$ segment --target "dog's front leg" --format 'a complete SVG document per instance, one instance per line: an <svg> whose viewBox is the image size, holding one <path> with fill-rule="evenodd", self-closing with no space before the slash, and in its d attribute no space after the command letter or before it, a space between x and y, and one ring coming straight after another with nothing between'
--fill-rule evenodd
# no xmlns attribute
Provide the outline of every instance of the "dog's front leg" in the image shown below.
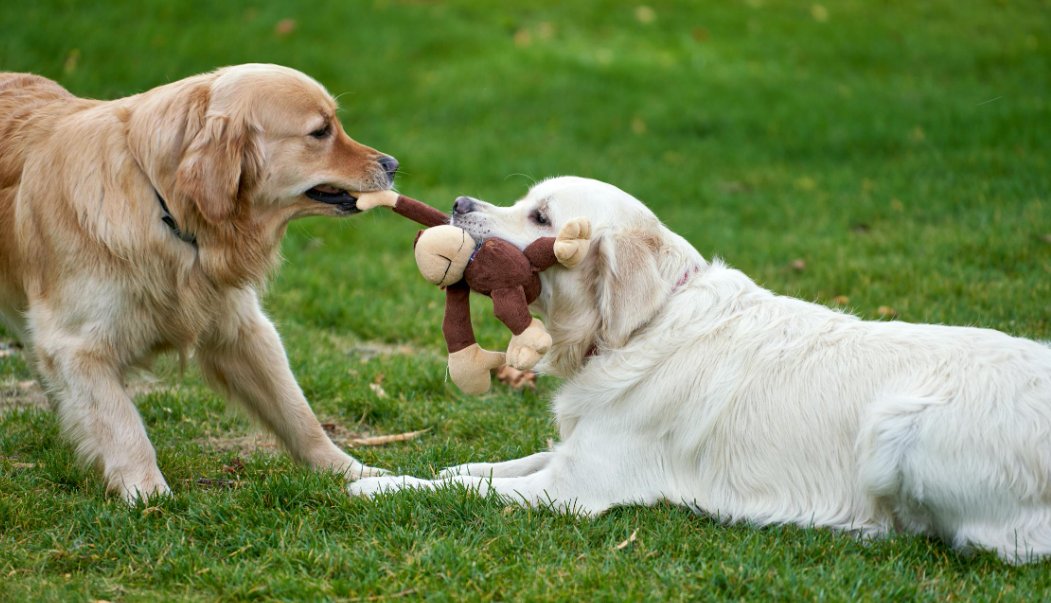
<svg viewBox="0 0 1051 603"><path fill-rule="evenodd" d="M254 291L243 291L229 300L229 312L221 314L223 323L208 337L198 344L197 355L203 373L212 385L245 408L277 437L295 459L312 467L340 472L350 479L385 473L364 465L338 448L325 433L294 378L277 332L270 320L263 314Z"/></svg>
<svg viewBox="0 0 1051 603"><path fill-rule="evenodd" d="M549 506L557 511L587 515L598 514L618 504L652 504L671 494L657 448L637 440L633 446L631 432L613 433L615 437L606 437L610 429L582 429L578 425L570 439L556 446L554 450L507 462L476 467L480 472L490 468L492 475L478 475L471 469L471 475L447 475L444 479L424 480L407 476L385 476L366 479L349 485L351 495L367 496L407 489L431 490L457 484L463 485L482 495L492 492L511 502L533 506ZM497 475L532 470L529 474L502 477Z"/></svg>
<svg viewBox="0 0 1051 603"><path fill-rule="evenodd" d="M443 478L458 476L490 477L494 478L507 477L520 477L532 474L546 467L549 462L554 455L550 450L536 453L522 458L496 463L481 462L469 463L448 467L439 472L438 477Z"/></svg>
<svg viewBox="0 0 1051 603"><path fill-rule="evenodd" d="M406 476L386 476L364 479L350 484L347 489L351 495L368 497L405 490L432 490L454 486L459 484L482 496L495 493L509 502L527 506L547 506L559 512L583 515L598 515L617 502L602 492L589 489L585 483L568 483L565 476L549 467L528 475L517 477L492 477L456 476L435 480L427 480Z"/></svg>

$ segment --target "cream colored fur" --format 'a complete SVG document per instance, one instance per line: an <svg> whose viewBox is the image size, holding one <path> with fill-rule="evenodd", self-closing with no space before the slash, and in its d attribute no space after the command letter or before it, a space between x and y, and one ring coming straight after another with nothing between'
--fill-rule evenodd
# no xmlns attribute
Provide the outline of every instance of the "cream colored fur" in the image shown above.
<svg viewBox="0 0 1051 603"><path fill-rule="evenodd" d="M542 368L567 379L552 403L562 440L549 451L502 463L475 463L447 469L437 481L404 476L371 478L350 485L352 494L370 495L389 490L461 484L526 504L552 504L557 509L595 515L613 506L671 501L727 521L829 527L873 536L899 530L934 535L957 547L990 549L1009 562L1028 562L1051 553L1051 348L988 329L868 321L826 307L771 293L720 261L703 259L687 242L664 227L642 203L611 185L578 178L557 178L536 185L522 201L507 209L481 203L455 222L478 238L495 236L525 244L579 215L590 218L594 232L593 249L578 269L545 271L542 296L536 303L554 340Z"/></svg>

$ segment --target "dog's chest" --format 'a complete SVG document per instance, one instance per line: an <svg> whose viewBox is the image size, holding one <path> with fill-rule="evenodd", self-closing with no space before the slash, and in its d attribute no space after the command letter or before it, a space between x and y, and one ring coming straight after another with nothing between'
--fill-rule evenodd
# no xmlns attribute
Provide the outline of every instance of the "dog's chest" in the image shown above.
<svg viewBox="0 0 1051 603"><path fill-rule="evenodd" d="M159 270L148 274L142 274L125 288L117 287L120 308L125 310L113 317L115 330L122 333L122 339L134 348L138 348L143 353L168 349L189 349L222 319L222 292L196 271L180 272Z"/></svg>

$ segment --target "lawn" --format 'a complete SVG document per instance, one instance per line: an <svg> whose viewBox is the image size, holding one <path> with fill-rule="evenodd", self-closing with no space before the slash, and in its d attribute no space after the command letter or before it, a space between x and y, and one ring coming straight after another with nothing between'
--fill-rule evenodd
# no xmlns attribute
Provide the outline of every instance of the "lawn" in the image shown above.
<svg viewBox="0 0 1051 603"><path fill-rule="evenodd" d="M399 157L401 191L444 208L460 193L506 204L547 175L580 174L613 182L642 199L707 257L718 255L775 291L850 309L866 318L978 325L1051 340L1051 3L963 0L652 2L646 6L611 1L506 3L369 0L358 2L61 2L51 0L0 7L0 69L41 72L83 96L114 98L224 64L273 61L302 69L340 96L343 123L354 138ZM346 497L339 479L297 468L203 385L198 374L165 359L132 386L174 496L135 508L106 497L97 474L77 467L17 346L0 330L0 600L524 600L1035 600L1051 598L1050 566L1006 567L990 555L960 556L939 543L904 535L870 543L822 530L726 526L676 507L622 508L590 521L451 491L357 500ZM345 221L308 220L293 224L283 247L284 265L270 285L265 304L283 335L294 370L319 416L349 445L354 437L430 430L412 441L352 449L364 462L423 476L451 463L516 457L542 449L555 434L546 408L559 382L541 376L536 392L495 388L485 397L465 397L446 381L440 328L442 295L418 276L410 253L414 224L377 212ZM499 349L508 337L481 301L474 316L483 345Z"/></svg>

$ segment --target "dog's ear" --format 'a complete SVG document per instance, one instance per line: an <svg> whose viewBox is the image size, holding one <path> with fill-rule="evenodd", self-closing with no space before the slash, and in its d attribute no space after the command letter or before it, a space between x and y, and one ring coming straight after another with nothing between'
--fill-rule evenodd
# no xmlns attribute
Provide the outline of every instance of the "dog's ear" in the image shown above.
<svg viewBox="0 0 1051 603"><path fill-rule="evenodd" d="M598 233L592 252L590 264L600 325L596 344L601 348L617 348L625 345L633 332L650 320L666 300L670 292L664 267L664 241L657 223Z"/></svg>
<svg viewBox="0 0 1051 603"><path fill-rule="evenodd" d="M198 96L190 100L191 104L186 114L185 147L177 169L175 184L179 193L185 198L190 199L207 222L217 224L233 216L242 193L255 185L262 172L263 160L258 141L258 132L249 123L245 116L220 114L209 112L207 97Z"/></svg>

